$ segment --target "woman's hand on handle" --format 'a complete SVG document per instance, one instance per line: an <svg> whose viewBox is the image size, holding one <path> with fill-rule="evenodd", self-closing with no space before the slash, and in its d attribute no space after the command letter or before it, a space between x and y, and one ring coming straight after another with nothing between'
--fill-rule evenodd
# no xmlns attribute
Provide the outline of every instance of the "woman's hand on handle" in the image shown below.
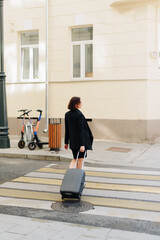
<svg viewBox="0 0 160 240"><path fill-rule="evenodd" d="M81 146L80 148L80 152L85 152L85 146Z"/></svg>
<svg viewBox="0 0 160 240"><path fill-rule="evenodd" d="M68 144L65 144L64 147L67 151L68 148Z"/></svg>

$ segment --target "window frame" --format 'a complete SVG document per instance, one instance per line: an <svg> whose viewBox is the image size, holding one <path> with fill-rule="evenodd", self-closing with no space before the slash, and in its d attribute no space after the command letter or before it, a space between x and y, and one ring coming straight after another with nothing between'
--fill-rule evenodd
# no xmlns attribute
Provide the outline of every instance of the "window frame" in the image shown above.
<svg viewBox="0 0 160 240"><path fill-rule="evenodd" d="M83 28L92 27L93 29L93 26L84 26L82 27L78 26L80 27L75 27L71 28L71 79L74 80L88 80L93 79L93 75L92 77L86 77L85 74L85 45L92 44L92 48L93 46L93 39L91 40L74 41L72 41L72 30L76 28ZM80 77L73 77L73 46L76 46L74 45L79 45L80 47L80 67L81 65L80 72ZM92 65L93 63L93 58L92 60ZM93 74L94 76L94 73Z"/></svg>
<svg viewBox="0 0 160 240"><path fill-rule="evenodd" d="M34 48L37 48L39 53L39 43L38 44L32 44L26 45L22 45L21 39L21 35L26 32L20 32L20 77L21 81L25 82L29 82L33 81L36 82L40 80L39 75L38 78L33 78L33 52ZM22 49L24 49L25 48L29 48L30 63L29 78L30 79L24 79L23 76L23 69L22 58L23 60L22 55ZM31 31L26 31L28 32L26 33L33 32L37 31L38 35L39 38L39 34L39 33L37 30ZM38 66L39 64L39 57L38 59ZM38 67L38 71L39 73L39 69ZM38 43L39 41L39 40L38 38Z"/></svg>

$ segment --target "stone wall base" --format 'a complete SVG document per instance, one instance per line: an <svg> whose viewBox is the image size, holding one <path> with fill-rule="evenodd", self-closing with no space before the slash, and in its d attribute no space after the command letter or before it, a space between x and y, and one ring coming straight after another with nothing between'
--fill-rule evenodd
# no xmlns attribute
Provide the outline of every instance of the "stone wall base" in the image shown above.
<svg viewBox="0 0 160 240"><path fill-rule="evenodd" d="M115 141L140 143L148 142L152 143L159 142L160 140L160 120L118 120L98 119L93 119L92 122L89 122L89 125L93 133L95 139L100 139L111 140ZM9 132L10 135L19 135L20 137L21 127L22 125L21 120L15 119L17 118L9 118L8 120ZM45 129L45 120L46 119L42 118L38 132L38 136L41 137L47 137L49 133L43 133L44 127ZM62 137L64 137L64 119L62 119Z"/></svg>

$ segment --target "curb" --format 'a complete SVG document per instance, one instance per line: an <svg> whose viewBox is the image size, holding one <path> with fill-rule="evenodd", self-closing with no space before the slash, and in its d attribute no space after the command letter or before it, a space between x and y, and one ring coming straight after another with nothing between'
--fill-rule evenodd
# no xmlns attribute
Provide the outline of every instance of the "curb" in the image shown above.
<svg viewBox="0 0 160 240"><path fill-rule="evenodd" d="M40 160L60 162L60 161L63 162L70 162L71 160L72 159L60 156L49 156L45 155L29 154L25 154L9 153L0 153L0 157L13 158L21 158L31 160Z"/></svg>

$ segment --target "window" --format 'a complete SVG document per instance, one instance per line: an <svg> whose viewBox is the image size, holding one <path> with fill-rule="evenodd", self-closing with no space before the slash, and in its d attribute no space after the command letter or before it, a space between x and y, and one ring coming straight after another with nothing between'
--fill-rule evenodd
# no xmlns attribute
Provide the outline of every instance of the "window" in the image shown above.
<svg viewBox="0 0 160 240"><path fill-rule="evenodd" d="M31 31L33 32L29 32L21 33L21 79L24 80L34 80L39 79L39 46L38 48L39 38L38 31Z"/></svg>
<svg viewBox="0 0 160 240"><path fill-rule="evenodd" d="M93 77L93 28L91 27L84 27L82 28L78 28L72 29L72 77L75 78L86 78Z"/></svg>

